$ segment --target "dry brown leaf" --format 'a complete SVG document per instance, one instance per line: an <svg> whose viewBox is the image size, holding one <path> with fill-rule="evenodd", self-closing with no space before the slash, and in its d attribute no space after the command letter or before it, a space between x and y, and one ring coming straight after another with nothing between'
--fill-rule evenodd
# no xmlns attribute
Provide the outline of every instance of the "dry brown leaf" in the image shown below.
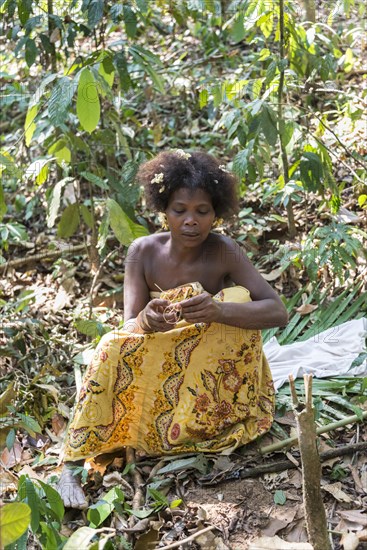
<svg viewBox="0 0 367 550"><path fill-rule="evenodd" d="M4 469L0 466L0 498L3 498L5 491L9 491L13 492L17 490L18 482L18 478L11 472Z"/></svg>
<svg viewBox="0 0 367 550"><path fill-rule="evenodd" d="M52 429L54 433L58 436L59 434L63 432L66 426L66 422L64 418L61 414L57 413L55 413L52 418L51 423L52 421Z"/></svg>
<svg viewBox="0 0 367 550"><path fill-rule="evenodd" d="M367 526L367 515L364 511L356 510L341 510L343 511L338 511L338 515L342 518L350 522L352 522L362 526L365 527Z"/></svg>
<svg viewBox="0 0 367 550"><path fill-rule="evenodd" d="M347 532L349 533L343 533L341 538L340 543L343 546L344 550L356 550L359 544L359 538L355 533L351 533Z"/></svg>
<svg viewBox="0 0 367 550"><path fill-rule="evenodd" d="M249 550L313 550L313 547L309 543L299 542L301 543L293 542L288 542L281 539L277 536L273 537L262 537L255 539L251 542L249 546Z"/></svg>
<svg viewBox="0 0 367 550"><path fill-rule="evenodd" d="M5 447L1 454L0 459L1 463L5 468L9 469L20 463L22 452L22 447L20 443L16 440L11 450L10 451Z"/></svg>
<svg viewBox="0 0 367 550"><path fill-rule="evenodd" d="M341 502L352 502L352 500L342 489L342 484L339 482L337 482L333 484L323 485L322 488L324 490L331 494L337 500Z"/></svg>
<svg viewBox="0 0 367 550"><path fill-rule="evenodd" d="M305 315L308 314L312 312L318 308L318 305L306 304L304 304L297 308L296 307L296 311L301 315Z"/></svg>
<svg viewBox="0 0 367 550"><path fill-rule="evenodd" d="M283 270L280 268L276 268L269 273L265 273L261 272L262 277L267 281L270 282L275 280L279 278L280 277Z"/></svg>

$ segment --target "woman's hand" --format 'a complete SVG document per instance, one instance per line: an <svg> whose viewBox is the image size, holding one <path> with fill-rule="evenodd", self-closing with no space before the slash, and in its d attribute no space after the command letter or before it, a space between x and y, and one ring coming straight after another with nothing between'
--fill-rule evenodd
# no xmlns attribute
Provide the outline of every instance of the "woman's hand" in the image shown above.
<svg viewBox="0 0 367 550"><path fill-rule="evenodd" d="M167 309L171 304L168 300L158 299L158 298L150 301L141 312L137 315L137 321L142 330L147 333L154 332L164 332L173 329L178 319L176 311L171 308Z"/></svg>
<svg viewBox="0 0 367 550"><path fill-rule="evenodd" d="M182 310L182 318L189 323L197 323L202 322L207 323L216 322L220 322L221 312L221 308L220 303L214 300L209 293L205 292L202 293L179 303Z"/></svg>

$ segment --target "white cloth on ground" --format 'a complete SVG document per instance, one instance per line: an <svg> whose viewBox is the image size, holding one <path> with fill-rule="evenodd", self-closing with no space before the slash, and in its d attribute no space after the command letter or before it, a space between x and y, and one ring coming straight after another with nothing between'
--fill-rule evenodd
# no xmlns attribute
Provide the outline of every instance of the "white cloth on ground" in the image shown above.
<svg viewBox="0 0 367 550"><path fill-rule="evenodd" d="M284 383L288 381L288 375L292 374L294 378L301 377L305 374L312 374L316 377L347 376L360 376L367 375L367 362L366 358L360 365L350 368L352 363L362 352L366 351L365 341L367 334L367 317L356 320L352 320L319 333L315 331L315 335L307 340L281 346L274 337L264 345L264 351L270 366L276 390Z"/></svg>

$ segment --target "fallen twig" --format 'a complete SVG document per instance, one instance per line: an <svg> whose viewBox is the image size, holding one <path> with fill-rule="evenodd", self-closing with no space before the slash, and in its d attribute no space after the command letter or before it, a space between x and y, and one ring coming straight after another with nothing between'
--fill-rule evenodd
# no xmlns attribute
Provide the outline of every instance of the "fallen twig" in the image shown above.
<svg viewBox="0 0 367 550"><path fill-rule="evenodd" d="M0 265L0 272L6 271L9 268L18 268L30 264L34 263L38 263L41 261L54 260L61 256L67 255L71 255L83 253L87 254L87 249L85 245L81 244L82 245L69 246L55 250L51 250L13 260L10 260L5 263Z"/></svg>
<svg viewBox="0 0 367 550"><path fill-rule="evenodd" d="M285 460L267 463L252 467L241 467L228 472L227 476L225 471L218 473L210 477L206 476L198 480L201 485L206 486L212 486L228 480L241 478L244 479L255 477L268 473L279 472L288 469L296 469L297 465L290 460L286 459ZM324 462L337 457L348 455L363 451L367 451L367 441L354 444L337 447L324 452L320 454L320 461Z"/></svg>
<svg viewBox="0 0 367 550"><path fill-rule="evenodd" d="M133 479L134 491L135 491L132 502L132 507L133 511L139 509L144 503L144 496L143 489L144 481L139 471L138 471L136 467L131 472ZM135 452L133 448L127 446L126 451L126 464L135 464L136 461L135 456ZM134 515L131 515L129 519L129 526L133 527L137 519Z"/></svg>
<svg viewBox="0 0 367 550"><path fill-rule="evenodd" d="M326 515L321 494L321 465L317 448L317 441L316 428L314 418L314 411L312 403L312 375L304 375L305 391L305 404L301 404L298 400L295 388L293 375L289 375L289 380L295 417L296 418L300 451L302 464L303 499L304 503L306 527L310 543L315 550L331 550L327 526Z"/></svg>
<svg viewBox="0 0 367 550"><path fill-rule="evenodd" d="M166 546L163 546L164 549L167 550L180 547L181 546L185 545L185 544L194 540L203 534L214 529L216 529L216 526L212 525L212 526L207 527L193 534L186 538Z"/></svg>
<svg viewBox="0 0 367 550"><path fill-rule="evenodd" d="M367 411L363 411L361 415L362 418L356 415L352 415L344 418L344 419L316 428L316 434L319 435L347 425L367 419ZM297 436L294 436L270 445L262 447L259 450L260 454L264 455L265 454L283 449L285 447L292 445L297 442Z"/></svg>

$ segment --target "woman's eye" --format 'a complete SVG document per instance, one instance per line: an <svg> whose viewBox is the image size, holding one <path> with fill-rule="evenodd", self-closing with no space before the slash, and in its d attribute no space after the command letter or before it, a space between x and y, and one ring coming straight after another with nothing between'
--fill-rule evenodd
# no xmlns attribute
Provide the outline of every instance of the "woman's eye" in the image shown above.
<svg viewBox="0 0 367 550"><path fill-rule="evenodd" d="M175 209L174 212L178 214L182 214L184 211L183 210L179 210Z"/></svg>
<svg viewBox="0 0 367 550"><path fill-rule="evenodd" d="M208 211L199 211L199 214L204 215L208 214L210 212Z"/></svg>

